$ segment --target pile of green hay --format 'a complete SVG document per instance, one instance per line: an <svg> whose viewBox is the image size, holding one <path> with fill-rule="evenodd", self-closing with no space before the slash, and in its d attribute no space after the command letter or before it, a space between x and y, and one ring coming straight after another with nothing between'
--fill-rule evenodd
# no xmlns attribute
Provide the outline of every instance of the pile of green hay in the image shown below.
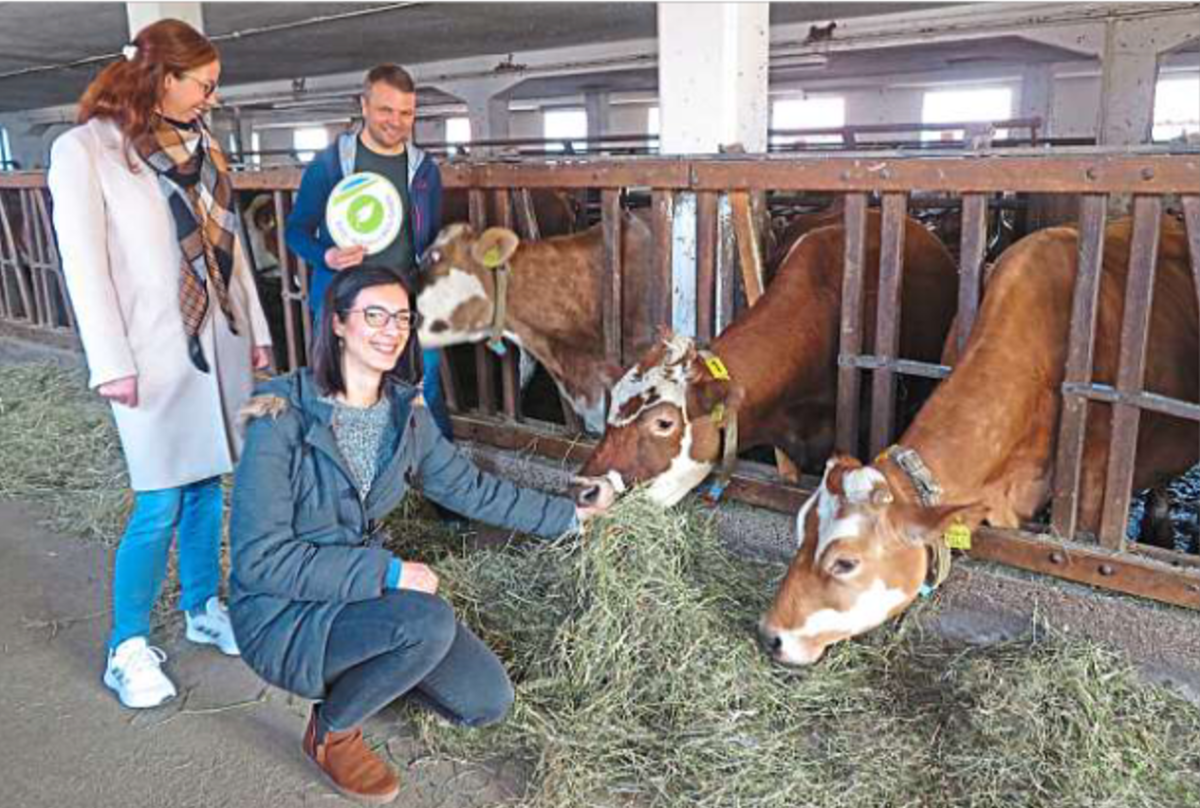
<svg viewBox="0 0 1200 808"><path fill-rule="evenodd" d="M683 509L666 512L635 495L587 528L586 536L550 543L530 541L484 550L430 520L421 499L413 497L389 521L397 553L432 563L461 616L503 656L517 684L517 700L508 721L486 730L457 730L414 712L422 736L434 753L482 764L501 756L526 761L531 775L521 803L532 808L614 806L757 808L1062 806L1128 808L1200 805L1200 710L1168 692L1140 681L1123 658L1100 647L1042 631L1021 640L985 648L958 648L921 633L913 609L904 620L831 650L816 667L793 671L771 665L754 643L754 626L773 592L781 568L738 561L720 548L709 515ZM128 482L108 407L87 391L82 373L44 365L0 366L0 495L34 503L63 534L116 542L129 508ZM160 600L160 619L170 610L171 596Z"/></svg>
<svg viewBox="0 0 1200 808"><path fill-rule="evenodd" d="M110 405L87 389L85 372L47 363L0 366L0 496L35 503L50 526L58 532L116 544L133 502Z"/></svg>
<svg viewBox="0 0 1200 808"><path fill-rule="evenodd" d="M533 772L522 804L533 806L677 806L762 808L808 806L1179 806L1200 804L1200 710L1165 691L1142 683L1116 653L1045 633L986 649L954 648L920 632L911 618L831 650L821 664L792 671L770 663L754 644L754 626L773 592L780 569L736 561L720 548L710 518L684 509L667 512L636 496L590 527L582 540L447 556L435 567L461 616L504 658L517 685L517 701L507 722L485 730L458 730L419 716L423 739L438 753L480 763L499 755L527 760Z"/></svg>

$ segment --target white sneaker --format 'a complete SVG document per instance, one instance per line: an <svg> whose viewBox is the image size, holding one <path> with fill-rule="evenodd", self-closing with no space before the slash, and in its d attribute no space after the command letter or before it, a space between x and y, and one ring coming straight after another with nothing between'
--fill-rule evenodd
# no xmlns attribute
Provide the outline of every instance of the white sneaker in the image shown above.
<svg viewBox="0 0 1200 808"><path fill-rule="evenodd" d="M161 665L166 659L166 654L159 648L148 645L145 637L135 637L122 642L116 649L110 650L106 669L103 679L105 685L116 692L122 704L133 709L155 707L175 697L177 693L174 685L161 669Z"/></svg>
<svg viewBox="0 0 1200 808"><path fill-rule="evenodd" d="M216 596L209 598L205 605L205 612L194 618L189 612L186 616L186 638L194 643L216 645L222 653L231 656L241 656L226 607Z"/></svg>

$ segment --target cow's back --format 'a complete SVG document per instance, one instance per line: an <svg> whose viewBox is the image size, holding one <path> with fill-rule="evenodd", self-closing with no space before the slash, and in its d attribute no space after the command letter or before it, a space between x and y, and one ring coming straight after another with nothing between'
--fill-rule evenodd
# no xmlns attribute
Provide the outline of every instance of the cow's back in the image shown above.
<svg viewBox="0 0 1200 808"><path fill-rule="evenodd" d="M1005 250L989 279L978 317L961 358L901 440L931 456L946 475L983 481L970 493L990 508L989 522L1012 527L1031 517L1048 498L1051 486L1079 249L1078 230L1059 226L1034 233ZM1164 219L1153 305L1146 381L1149 390L1195 402L1197 395L1197 308L1182 228ZM1131 223L1119 220L1107 228L1097 313L1093 379L1106 385L1115 383L1129 258ZM1141 487L1184 470L1196 459L1198 441L1197 426L1147 412L1142 418L1135 485ZM1081 524L1093 530L1098 518L1111 429L1111 407L1090 404L1084 463Z"/></svg>
<svg viewBox="0 0 1200 808"><path fill-rule="evenodd" d="M746 363L742 371L747 387L764 390L762 412L751 414L767 427L767 441L785 447L798 463L823 462L832 448L846 230L841 224L814 229L799 239L785 257L774 280L758 303L739 318L714 344L715 351L737 363L740 356L761 355L761 361ZM957 296L957 272L951 256L938 239L914 220L906 219L904 270L902 274L900 356L918 361L937 362L955 311ZM874 352L880 259L881 215L871 210L867 217L862 325L864 354ZM920 379L907 390L911 401L925 398Z"/></svg>

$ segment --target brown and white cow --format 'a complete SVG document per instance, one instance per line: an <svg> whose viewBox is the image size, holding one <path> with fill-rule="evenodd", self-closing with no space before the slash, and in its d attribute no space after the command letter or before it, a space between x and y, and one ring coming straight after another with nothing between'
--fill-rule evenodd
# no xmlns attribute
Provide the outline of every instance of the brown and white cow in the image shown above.
<svg viewBox="0 0 1200 808"><path fill-rule="evenodd" d="M810 468L827 458L833 447L845 229L840 225L814 229L796 242L763 296L712 343L711 350L728 372L729 380L715 378L693 340L681 336L663 340L626 373L613 390L606 433L580 472L582 479L615 479L626 487L648 482L651 497L667 507L678 502L710 473L721 457L725 415L736 411L739 450L768 445L782 449L797 466ZM937 361L956 308L957 276L953 260L938 239L912 219L906 222L900 349L903 358ZM864 308L864 346L873 346L879 263L881 216L875 211L868 214ZM598 491L583 482L573 490L578 502L587 503Z"/></svg>
<svg viewBox="0 0 1200 808"><path fill-rule="evenodd" d="M820 489L797 520L798 551L760 627L764 645L777 660L791 664L814 663L829 644L869 630L903 609L914 599L927 573L926 541L937 540L949 522L1013 528L1030 519L1050 498L1079 241L1076 229L1054 228L1034 233L1005 251L991 277L978 319L960 361L919 413L895 449L864 469L854 460L832 459ZM1198 392L1197 304L1188 255L1186 234L1180 223L1163 219L1145 376L1148 391L1195 402ZM1110 384L1115 380L1130 249L1131 225L1128 220L1111 224L1106 231L1094 353L1094 380ZM1142 489L1181 472L1197 462L1199 426L1148 411L1141 416L1133 486ZM1086 429L1079 518L1082 530L1096 530L1099 521L1111 430L1111 410L1106 404L1091 404ZM897 460L901 454L919 459L919 464ZM932 490L941 504L930 506Z"/></svg>
<svg viewBox="0 0 1200 808"><path fill-rule="evenodd" d="M601 306L602 285L605 273L602 227L598 226L577 234L523 243L511 230L493 227L478 235L468 224L454 224L443 229L425 257L417 303L421 318L419 337L425 347L441 347L490 339L496 329L540 361L591 432L599 433L604 427L604 393L621 371L606 358ZM644 269L652 255L651 230L641 218L628 213L623 216L622 241L625 276L630 285L645 282L649 274ZM498 266L509 267L501 324L497 322ZM627 295L627 316L645 303L646 295ZM650 341L643 338L638 350Z"/></svg>

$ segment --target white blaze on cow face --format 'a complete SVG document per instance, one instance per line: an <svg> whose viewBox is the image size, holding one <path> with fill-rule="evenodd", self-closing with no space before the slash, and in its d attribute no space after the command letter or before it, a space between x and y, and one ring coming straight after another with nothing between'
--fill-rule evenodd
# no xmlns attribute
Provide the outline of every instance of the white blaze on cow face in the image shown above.
<svg viewBox="0 0 1200 808"><path fill-rule="evenodd" d="M892 500L886 479L877 470L834 458L828 463L820 486L800 510L796 518L797 554L770 610L760 623L760 632L770 652L778 661L795 666L816 662L830 644L862 633L883 623L894 611L913 598L913 588L888 583L888 553L881 549L890 539L882 533L882 511ZM840 472L837 486L830 486L830 476L836 470Z"/></svg>
<svg viewBox="0 0 1200 808"><path fill-rule="evenodd" d="M893 610L908 600L909 596L903 589L889 588L883 580L877 578L854 599L850 608L842 610L827 608L812 613L798 629L779 632L780 644L774 655L781 663L792 665L806 665L818 661L826 648L835 641L858 635L883 623Z"/></svg>
<svg viewBox="0 0 1200 808"><path fill-rule="evenodd" d="M678 446L666 469L642 480L649 483L648 494L654 501L666 507L676 504L703 480L712 471L713 463L698 461L692 457L693 426L688 417L686 404L692 360L695 355L694 341L684 336L675 336L666 341L663 357L652 367L635 366L620 379L613 389L607 431L641 428L640 421L649 414L665 407L671 408L671 420L676 420L679 429ZM673 432L668 440L676 440Z"/></svg>
<svg viewBox="0 0 1200 808"><path fill-rule="evenodd" d="M455 256L469 257L469 241L474 233L470 227L459 222L443 228L424 258L422 270L427 280L417 297L417 307L422 317L418 335L423 347L440 347L479 340L487 336L494 304L481 280L475 272L457 264Z"/></svg>
<svg viewBox="0 0 1200 808"><path fill-rule="evenodd" d="M453 268L429 284L418 294L418 310L421 315L419 338L423 347L432 348L479 340L488 336L490 321L463 322L465 318L455 315L474 300L479 309L492 310L492 304L482 283L475 275L457 268Z"/></svg>

